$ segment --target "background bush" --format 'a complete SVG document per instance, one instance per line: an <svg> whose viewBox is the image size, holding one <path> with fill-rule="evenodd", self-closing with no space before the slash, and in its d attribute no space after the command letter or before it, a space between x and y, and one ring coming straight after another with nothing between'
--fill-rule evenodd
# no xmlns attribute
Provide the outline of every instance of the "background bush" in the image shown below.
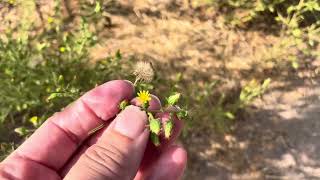
<svg viewBox="0 0 320 180"><path fill-rule="evenodd" d="M269 33L275 34L283 38L283 41L279 44L275 45L275 49L271 50L277 55L265 59L273 61L278 63L289 62L293 68L297 69L303 61L302 59L314 59L320 55L320 53L313 50L320 42L319 34L320 32L320 4L318 0L191 0L190 3L197 7L206 6L213 7L212 11L217 12L223 15L226 25L235 28L247 30L260 30ZM298 53L292 53L291 47L296 47L299 51ZM303 56L303 58L298 58L298 56Z"/></svg>
<svg viewBox="0 0 320 180"><path fill-rule="evenodd" d="M2 159L21 142L21 137L27 137L49 117L55 112L59 111L68 104L79 97L83 93L104 82L114 79L126 78L128 74L123 71L130 66L129 63L122 62L122 57L120 51L107 58L101 59L95 63L90 63L89 52L91 47L97 43L96 37L94 33L89 31L89 24L86 22L92 18L97 18L97 14L93 13L94 17L88 16L80 19L80 23L70 29L64 28L63 18L58 16L60 10L56 8L55 15L47 19L47 26L40 32L33 34L35 27L27 21L21 21L15 28L7 30L0 40L0 131L0 155ZM6 6L26 6L26 4L14 4L16 1L7 1Z"/></svg>

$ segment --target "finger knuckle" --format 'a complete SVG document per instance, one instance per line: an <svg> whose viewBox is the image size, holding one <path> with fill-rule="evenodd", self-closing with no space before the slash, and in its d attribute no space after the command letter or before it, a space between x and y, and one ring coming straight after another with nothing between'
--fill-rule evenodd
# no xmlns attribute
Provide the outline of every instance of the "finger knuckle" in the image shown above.
<svg viewBox="0 0 320 180"><path fill-rule="evenodd" d="M6 168L4 164L0 164L0 179L7 180L9 180L14 179L13 175L5 170Z"/></svg>
<svg viewBox="0 0 320 180"><path fill-rule="evenodd" d="M128 168L127 162L129 161L129 157L115 146L111 145L113 144L108 144L103 146L96 144L95 144L88 149L85 154L85 158L88 162L90 169L108 178L113 179L130 179L126 177L129 175L125 172Z"/></svg>

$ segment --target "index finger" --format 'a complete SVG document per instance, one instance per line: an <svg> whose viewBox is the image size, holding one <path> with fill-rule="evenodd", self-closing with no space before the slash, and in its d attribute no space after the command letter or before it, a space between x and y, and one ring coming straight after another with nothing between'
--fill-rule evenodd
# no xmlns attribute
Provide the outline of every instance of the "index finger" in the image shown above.
<svg viewBox="0 0 320 180"><path fill-rule="evenodd" d="M6 161L16 157L22 157L28 160L34 161L56 170L60 169L72 155L81 143L89 136L89 132L96 127L115 116L119 109L119 103L123 100L132 98L134 91L134 87L129 81L115 80L106 83L93 89L85 94L72 104L70 105L61 112L57 113L50 118L28 139L13 153L4 161Z"/></svg>

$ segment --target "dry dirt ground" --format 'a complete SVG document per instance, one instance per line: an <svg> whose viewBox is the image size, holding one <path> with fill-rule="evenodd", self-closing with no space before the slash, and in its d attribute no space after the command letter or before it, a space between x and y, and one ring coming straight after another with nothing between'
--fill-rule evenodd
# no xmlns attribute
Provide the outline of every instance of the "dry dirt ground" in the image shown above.
<svg viewBox="0 0 320 180"><path fill-rule="evenodd" d="M191 82L200 86L207 82L219 79L227 82L228 86L238 86L254 78L259 80L270 76L272 80L271 87L261 99L257 99L238 120L230 133L224 135L211 131L195 132L183 141L189 155L188 168L185 175L185 179L215 179L219 180L232 179L242 179L246 180L257 179L291 179L320 179L320 86L319 76L313 71L320 66L319 59L310 62L298 72L282 71L274 67L274 63L267 61L271 57L281 58L287 55L287 52L279 51L277 44L281 44L282 39L273 34L255 30L238 30L230 28L224 25L222 16L214 12L200 9L191 11L185 3L172 3L168 0L162 1L154 1L132 0L119 3L107 11L113 25L101 32L100 37L106 39L90 51L94 60L112 54L119 49L124 55L150 61L164 73L172 74L181 72L186 82Z"/></svg>
<svg viewBox="0 0 320 180"><path fill-rule="evenodd" d="M319 84L315 85L311 85L304 80L296 79L291 87L287 85L278 89L273 90L265 95L263 99L256 101L254 106L246 116L241 120L237 122L233 133L225 135L224 137L217 137L211 134L199 135L199 138L190 138L189 144L193 144L189 151L191 155L189 162L190 167L187 179L223 179L298 179L320 179L320 157L319 130L320 126L319 117L320 113Z"/></svg>

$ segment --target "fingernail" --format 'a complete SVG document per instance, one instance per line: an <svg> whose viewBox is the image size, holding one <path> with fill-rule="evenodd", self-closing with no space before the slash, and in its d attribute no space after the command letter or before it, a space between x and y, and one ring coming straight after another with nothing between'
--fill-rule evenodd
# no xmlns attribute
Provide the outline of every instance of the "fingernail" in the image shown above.
<svg viewBox="0 0 320 180"><path fill-rule="evenodd" d="M125 81L133 85L133 83L132 82L128 80L123 80Z"/></svg>
<svg viewBox="0 0 320 180"><path fill-rule="evenodd" d="M150 100L148 110L157 110L161 109L161 103L158 97L154 95L151 94L151 102ZM130 103L133 105L141 107L142 105L140 101L139 102L138 97L136 97L132 99Z"/></svg>
<svg viewBox="0 0 320 180"><path fill-rule="evenodd" d="M139 136L144 131L147 121L147 116L145 112L141 111L139 107L133 106L129 106L124 110L116 117L115 122L114 130L120 133L125 136L129 137L130 138L135 138Z"/></svg>

